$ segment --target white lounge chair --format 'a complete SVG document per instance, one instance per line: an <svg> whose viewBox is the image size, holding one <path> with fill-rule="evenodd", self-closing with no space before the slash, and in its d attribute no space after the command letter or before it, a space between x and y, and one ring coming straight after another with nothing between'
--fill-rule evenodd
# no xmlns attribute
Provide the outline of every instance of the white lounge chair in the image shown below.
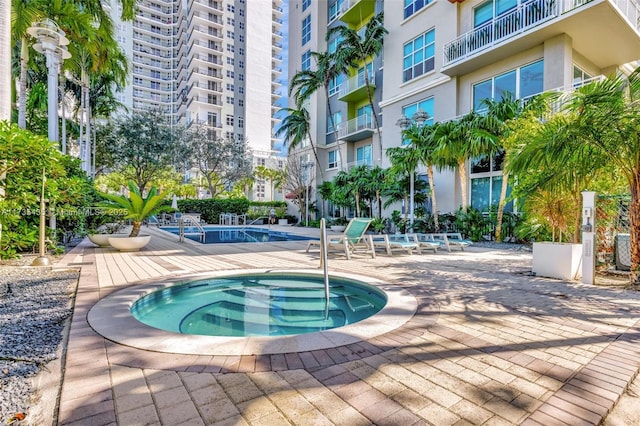
<svg viewBox="0 0 640 426"><path fill-rule="evenodd" d="M428 234L416 233L414 235L415 239L423 250L431 250L435 253L437 253L437 249L443 247L442 243L434 240L432 236Z"/></svg>
<svg viewBox="0 0 640 426"><path fill-rule="evenodd" d="M344 252L347 258L350 259L352 254L356 252L361 252L370 253L375 259L375 251L365 236L365 234L372 220L369 218L353 218L348 224L343 234L339 236L327 237L327 253L332 250L337 251ZM320 247L320 240L310 240L305 252L309 252L310 248L316 246Z"/></svg>
<svg viewBox="0 0 640 426"><path fill-rule="evenodd" d="M413 254L413 250L416 250L420 254L422 253L420 245L415 235L399 234L384 234L380 235L369 235L370 243L374 248L384 249L388 256L392 256L393 251L405 251L409 254Z"/></svg>

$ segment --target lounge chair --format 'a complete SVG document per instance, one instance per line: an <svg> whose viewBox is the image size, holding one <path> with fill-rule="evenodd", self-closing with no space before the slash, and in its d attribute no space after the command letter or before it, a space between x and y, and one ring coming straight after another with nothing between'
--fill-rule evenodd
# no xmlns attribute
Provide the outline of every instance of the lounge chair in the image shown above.
<svg viewBox="0 0 640 426"><path fill-rule="evenodd" d="M409 254L413 254L413 250L416 250L421 255L421 247L415 235L399 234L394 234L390 235L386 234L381 235L369 235L370 243L374 248L384 249L388 256L392 256L393 251L405 251Z"/></svg>
<svg viewBox="0 0 640 426"><path fill-rule="evenodd" d="M449 252L451 252L452 248L457 248L464 252L464 248L471 245L471 241L463 239L460 233L433 233L429 234L421 234L427 237L424 238L430 238L439 243Z"/></svg>
<svg viewBox="0 0 640 426"><path fill-rule="evenodd" d="M431 250L435 253L437 253L437 249L443 247L443 244L440 242L435 240L431 235L427 234L419 233L413 234L413 236L423 250Z"/></svg>
<svg viewBox="0 0 640 426"><path fill-rule="evenodd" d="M339 236L335 236L327 237L327 253L332 250L337 251L344 252L347 258L350 259L352 254L359 251L369 253L375 258L375 252L369 244L365 234L372 220L369 218L353 218L348 224L343 234ZM310 248L314 246L320 247L320 241L316 240L310 240L305 252L309 252Z"/></svg>

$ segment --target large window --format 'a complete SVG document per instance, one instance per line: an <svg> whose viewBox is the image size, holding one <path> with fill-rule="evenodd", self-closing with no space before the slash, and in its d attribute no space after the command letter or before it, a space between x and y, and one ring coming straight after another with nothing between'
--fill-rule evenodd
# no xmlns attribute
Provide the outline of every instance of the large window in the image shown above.
<svg viewBox="0 0 640 426"><path fill-rule="evenodd" d="M370 105L366 105L357 109L357 130L365 129L371 127L373 117L372 110Z"/></svg>
<svg viewBox="0 0 640 426"><path fill-rule="evenodd" d="M302 0L302 10L305 11L311 4L311 0Z"/></svg>
<svg viewBox="0 0 640 426"><path fill-rule="evenodd" d="M356 159L357 165L372 165L372 145L366 145L356 148Z"/></svg>
<svg viewBox="0 0 640 426"><path fill-rule="evenodd" d="M327 47L328 54L329 53L334 53L336 52L339 45L342 40L342 38L341 37L337 37L328 42Z"/></svg>
<svg viewBox="0 0 640 426"><path fill-rule="evenodd" d="M414 115L418 112L426 112L429 116L427 120L422 125L432 125L434 121L434 101L433 97L403 106L402 111L403 116L412 119ZM403 140L403 146L410 142L407 140Z"/></svg>
<svg viewBox="0 0 640 426"><path fill-rule="evenodd" d="M404 17L405 19L416 13L425 6L429 4L432 0L404 0Z"/></svg>
<svg viewBox="0 0 640 426"><path fill-rule="evenodd" d="M306 70L310 70L311 66L311 54L310 50L308 50L302 54L301 61L301 70L305 71Z"/></svg>
<svg viewBox="0 0 640 426"><path fill-rule="evenodd" d="M338 167L338 155L337 150L333 150L328 152L328 169L334 169Z"/></svg>
<svg viewBox="0 0 640 426"><path fill-rule="evenodd" d="M576 87L580 87L585 83L583 82L590 79L594 77L590 75L584 71L580 68L574 65L573 70L573 86Z"/></svg>
<svg viewBox="0 0 640 426"><path fill-rule="evenodd" d="M339 75L334 77L329 81L329 89L328 87L329 96L332 96L336 94L340 91L340 88L344 77L343 75Z"/></svg>
<svg viewBox="0 0 640 426"><path fill-rule="evenodd" d="M361 67L358 69L357 76L357 87L361 87L365 85L365 67ZM372 84L374 79L373 68L372 63L368 63L367 65L366 63L367 78L368 78L370 84Z"/></svg>
<svg viewBox="0 0 640 426"><path fill-rule="evenodd" d="M507 93L516 99L524 98L543 92L543 60L541 60L502 74L485 81L478 83L473 86L473 106L475 110L483 110L482 100L486 99L494 99L499 100Z"/></svg>
<svg viewBox="0 0 640 426"><path fill-rule="evenodd" d="M339 128L342 121L342 111L338 111L338 112L333 113L333 122L329 116L327 120L328 121L327 126L327 132L330 133L334 132L334 128L333 126L334 124L336 128Z"/></svg>
<svg viewBox="0 0 640 426"><path fill-rule="evenodd" d="M491 0L484 3L474 9L474 28L481 26L494 18L499 17L515 8L518 4L518 0Z"/></svg>
<svg viewBox="0 0 640 426"><path fill-rule="evenodd" d="M499 202L502 184L502 167L505 153L501 152L492 157L486 156L479 157L471 160L470 176L471 178L471 207L483 212L487 212L493 206L497 206ZM513 212L513 200L505 205L505 212ZM511 192L511 187L507 186L507 198Z"/></svg>
<svg viewBox="0 0 640 426"><path fill-rule="evenodd" d="M337 18L340 14L341 13L344 0L338 0L336 1L330 5L329 10L328 22L331 22Z"/></svg>
<svg viewBox="0 0 640 426"><path fill-rule="evenodd" d="M311 16L309 15L303 19L302 24L302 45L304 45L308 42L310 41L311 35Z"/></svg>
<svg viewBox="0 0 640 426"><path fill-rule="evenodd" d="M403 81L408 81L433 70L435 65L434 59L435 51L435 30L433 29L404 44L403 51L404 56L403 63Z"/></svg>

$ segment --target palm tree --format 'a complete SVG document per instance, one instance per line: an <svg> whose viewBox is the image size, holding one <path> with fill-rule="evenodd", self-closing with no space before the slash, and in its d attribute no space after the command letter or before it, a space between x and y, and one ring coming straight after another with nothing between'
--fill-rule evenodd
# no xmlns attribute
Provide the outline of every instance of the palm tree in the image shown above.
<svg viewBox="0 0 640 426"><path fill-rule="evenodd" d="M493 156L500 148L496 141L483 127L482 116L473 111L458 120L435 124L434 137L435 145L434 154L437 158L440 165L451 167L457 167L459 177L463 212L468 208L467 176L466 161L470 158L488 155Z"/></svg>
<svg viewBox="0 0 640 426"><path fill-rule="evenodd" d="M7 94L11 93L11 0L0 0L0 93L6 94L0 98L0 121L5 120L10 120L11 116L11 97Z"/></svg>
<svg viewBox="0 0 640 426"><path fill-rule="evenodd" d="M347 73L350 67L354 66L354 63L340 62L336 61L334 55L328 53L310 52L316 62L316 70L303 70L296 73L291 79L290 84L289 94L294 93L294 98L297 106L300 107L321 87L323 88L326 101L327 110L333 131L338 150L338 154L341 155L338 134L338 129L335 122L330 101L329 89L331 81L339 76Z"/></svg>
<svg viewBox="0 0 640 426"><path fill-rule="evenodd" d="M368 169L367 174L367 179L366 188L368 192L374 194L376 202L378 218L382 219L382 204L381 195L385 187L386 177L386 169L382 169L380 166L376 166Z"/></svg>
<svg viewBox="0 0 640 426"><path fill-rule="evenodd" d="M412 123L409 127L403 130L402 134L404 139L409 141L411 147L415 148L418 161L426 166L430 189L430 194L433 212L434 224L436 231L439 229L439 222L436 197L434 175L434 165L440 169L444 167L440 160L435 154L436 149L434 136L435 130L435 126L429 125L420 125L416 123Z"/></svg>
<svg viewBox="0 0 640 426"><path fill-rule="evenodd" d="M322 169L317 155L317 151L312 139L310 129L310 119L308 111L303 107L298 109L290 108L281 108L279 111L287 112L287 116L283 119L279 128L275 133L277 137L285 136L285 144L288 143L290 149L294 149L301 145L304 140L308 138L316 161L317 167L320 172L322 180L324 180Z"/></svg>
<svg viewBox="0 0 640 426"><path fill-rule="evenodd" d="M412 145L400 147L395 147L387 149L387 155L389 158L391 163L390 172L393 175L404 177L411 179L413 174L415 178L415 172L419 162L418 150ZM405 199L405 221L407 221L410 209L416 206L409 206L408 200ZM415 205L415 179L414 180L414 203ZM405 191L408 196L411 189L409 191ZM414 212L411 212L413 218Z"/></svg>
<svg viewBox="0 0 640 426"><path fill-rule="evenodd" d="M124 218L132 220L133 227L129 237L134 237L138 236L143 221L149 217L160 212L169 210L171 206L162 206L161 204L164 200L164 194L158 194L156 187L152 187L146 197L142 196L137 186L133 181L128 181L129 192L129 196L101 193L100 195L107 200L104 205L108 207L123 209L127 212Z"/></svg>
<svg viewBox="0 0 640 426"><path fill-rule="evenodd" d="M373 61L375 57L380 55L383 49L383 42L385 35L389 33L383 25L384 15L382 11L371 18L366 24L361 37L361 32L343 25L331 28L327 31L326 40L328 41L337 35L341 40L334 55L334 59L339 70L343 69L345 65L349 68L353 69L355 64L364 64L364 83L367 88L367 94L378 136L379 142L380 155L382 155L382 143L380 133L380 126L373 98L373 94L370 89L370 78L367 67L367 62Z"/></svg>

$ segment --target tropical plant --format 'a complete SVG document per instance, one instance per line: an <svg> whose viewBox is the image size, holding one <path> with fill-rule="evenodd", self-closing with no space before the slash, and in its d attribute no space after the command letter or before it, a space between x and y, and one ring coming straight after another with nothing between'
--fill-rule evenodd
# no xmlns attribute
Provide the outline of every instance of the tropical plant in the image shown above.
<svg viewBox="0 0 640 426"><path fill-rule="evenodd" d="M340 41L334 55L334 59L338 70L342 70L346 66L352 69L364 65L363 75L365 87L370 88L371 82L367 67L367 62L372 62L374 58L380 55L383 49L384 36L388 33L383 24L384 16L383 12L380 12L367 21L364 27L364 31L351 28L345 25L342 25L331 28L327 31L326 40L328 41L335 37L339 37ZM373 98L372 90L367 90L368 99L371 110L378 135L380 155L382 155L382 144L380 132L380 126L377 112Z"/></svg>
<svg viewBox="0 0 640 426"><path fill-rule="evenodd" d="M143 197L138 187L133 181L128 181L129 196L101 193L99 194L107 200L101 205L108 208L121 209L125 211L124 219L128 219L132 221L132 229L129 237L134 237L138 236L143 221L151 216L161 212L171 210L170 206L163 205L164 199L164 193L158 194L156 188L152 187L146 197Z"/></svg>
<svg viewBox="0 0 640 426"><path fill-rule="evenodd" d="M414 212L410 212L411 208L415 208L415 171L418 165L419 159L417 149L412 145L408 145L403 147L395 147L387 149L387 155L391 162L391 166L389 170L391 175L400 176L404 179L401 180L413 179L413 190L414 206L409 206L410 202L406 200L405 221L409 221L408 216L411 213L412 220L414 217ZM411 185L409 185L409 190L402 190L404 199L411 196ZM396 199L398 197L390 197Z"/></svg>
<svg viewBox="0 0 640 426"><path fill-rule="evenodd" d="M320 172L321 178L324 181L323 171L317 153L316 147L311 136L310 123L310 117L308 111L303 107L298 109L290 108L283 108L278 111L287 113L276 133L274 134L278 137L284 137L286 146L287 143L290 150L300 147L307 138L313 152L317 167Z"/></svg>

